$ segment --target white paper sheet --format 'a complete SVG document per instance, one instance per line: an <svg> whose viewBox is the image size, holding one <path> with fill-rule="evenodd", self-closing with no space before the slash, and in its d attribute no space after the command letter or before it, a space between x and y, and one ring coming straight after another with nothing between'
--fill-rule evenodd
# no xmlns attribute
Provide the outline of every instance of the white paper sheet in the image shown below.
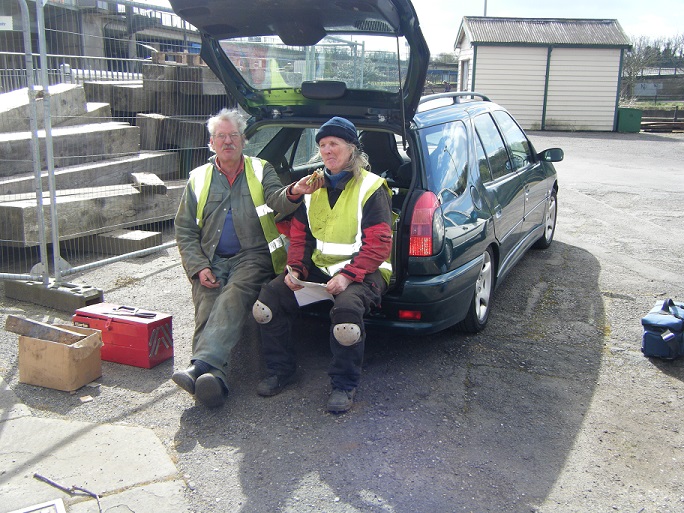
<svg viewBox="0 0 684 513"><path fill-rule="evenodd" d="M302 306L316 302L327 300L333 300L333 296L326 291L325 284L305 281L296 278L291 268L287 265L287 269L293 282L303 287L302 289L295 291L295 296L299 305Z"/></svg>

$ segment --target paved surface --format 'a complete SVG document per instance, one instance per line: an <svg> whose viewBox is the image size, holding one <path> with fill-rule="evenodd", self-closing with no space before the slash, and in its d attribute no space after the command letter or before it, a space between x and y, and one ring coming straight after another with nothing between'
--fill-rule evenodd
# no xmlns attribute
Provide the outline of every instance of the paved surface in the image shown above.
<svg viewBox="0 0 684 513"><path fill-rule="evenodd" d="M0 330L0 374L15 395L4 395L0 428L0 513L55 498L65 500L68 512L98 512L93 500L68 495L32 478L35 471L69 487L75 484L102 494L106 513L192 510L198 513L453 513L457 512L498 513L682 513L684 509L684 430L684 358L671 363L646 358L640 352L640 317L660 299L684 297L684 226L680 220L684 201L684 134L534 133L536 148L563 147L567 157L559 166L559 220L555 243L546 251L529 251L496 291L490 324L482 333L467 336L450 330L428 337L374 334L366 349L363 380L352 412L341 416L327 415L328 324L307 319L296 327L299 360L298 382L274 398L259 398L254 391L262 372L256 327L251 324L236 352L226 407L214 411L203 408L169 380L173 370L188 365L193 324L189 285L174 250L112 264L70 277L70 281L103 288L106 301L172 313L175 358L148 370L104 361L98 388L85 387L73 394L18 383L17 335ZM0 281L0 327L10 314L53 323L69 322L70 314L2 297ZM22 486L30 485L20 504L8 504ZM153 504L132 497L154 495ZM81 403L82 395L92 395L93 401ZM84 264L65 254L72 265Z"/></svg>
<svg viewBox="0 0 684 513"><path fill-rule="evenodd" d="M30 506L61 500L70 513L82 513L98 511L97 499L79 491L69 494L33 476L37 473L67 488L78 487L98 495L101 511L121 511L183 513L190 511L182 494L186 485L157 436L150 429L125 425L99 424L68 420L48 419L34 416L0 378L0 495L2 499L0 512L33 511ZM121 447L128 448L124 453ZM59 511L53 508L46 511Z"/></svg>

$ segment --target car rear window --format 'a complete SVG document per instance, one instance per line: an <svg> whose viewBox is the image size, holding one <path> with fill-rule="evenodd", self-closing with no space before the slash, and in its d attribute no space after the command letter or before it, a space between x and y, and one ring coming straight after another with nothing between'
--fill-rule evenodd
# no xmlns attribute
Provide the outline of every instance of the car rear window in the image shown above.
<svg viewBox="0 0 684 513"><path fill-rule="evenodd" d="M421 135L424 146L427 150L426 167L428 187L444 201L444 195L459 196L465 191L467 179L467 169L468 155L467 132L465 125L460 121L443 124L428 128L422 131Z"/></svg>

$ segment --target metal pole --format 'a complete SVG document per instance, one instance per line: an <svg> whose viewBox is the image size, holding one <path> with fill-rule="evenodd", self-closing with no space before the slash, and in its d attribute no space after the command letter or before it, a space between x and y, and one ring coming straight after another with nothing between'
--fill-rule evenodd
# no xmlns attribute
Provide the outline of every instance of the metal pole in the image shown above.
<svg viewBox="0 0 684 513"><path fill-rule="evenodd" d="M54 172L54 160L52 134L50 107L49 81L48 79L44 14L43 9L48 0L40 0L36 4L36 12L38 27L38 34L40 51L41 69L41 77L43 86L44 118L46 158L50 199L51 233L51 237L53 248L53 261L55 277L55 285L59 284L61 280L61 265L63 261L60 256L59 241L59 233L56 204L56 190ZM41 217L44 211L40 210L37 215Z"/></svg>
<svg viewBox="0 0 684 513"><path fill-rule="evenodd" d="M36 93L34 80L33 57L30 26L30 15L26 0L18 0L22 13L23 34L27 75L27 84L29 99L30 114L31 148L33 158L34 180L37 208L37 217L40 247L40 263L35 265L31 270L31 276L41 275L43 283L46 287L49 282L47 259L47 245L43 213L43 198L40 151L37 118Z"/></svg>
<svg viewBox="0 0 684 513"><path fill-rule="evenodd" d="M487 0L484 0L484 15L486 18L487 14Z"/></svg>

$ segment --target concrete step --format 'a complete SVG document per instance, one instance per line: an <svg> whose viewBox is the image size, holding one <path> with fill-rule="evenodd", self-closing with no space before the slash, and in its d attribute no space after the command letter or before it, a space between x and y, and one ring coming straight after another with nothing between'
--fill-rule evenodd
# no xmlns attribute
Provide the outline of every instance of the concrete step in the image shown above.
<svg viewBox="0 0 684 513"><path fill-rule="evenodd" d="M185 185L185 180L167 182L167 194L154 194L142 193L130 185L121 185L56 191L56 206L60 241L111 231L115 228L127 228L174 219ZM21 194L10 196L0 196L0 245L12 247L31 247L40 245L37 219L38 209L37 202L34 194ZM43 199L43 212L47 241L52 239L49 195L45 193Z"/></svg>
<svg viewBox="0 0 684 513"><path fill-rule="evenodd" d="M144 89L142 80L135 80L131 81L102 81L84 82L85 96L88 102L100 102L109 103L113 112L122 113L149 112L153 111L154 106L150 98L150 94Z"/></svg>
<svg viewBox="0 0 684 513"><path fill-rule="evenodd" d="M74 84L56 84L48 88L49 96L49 103L52 125L57 126L62 122L70 118L81 116L87 113L85 92L82 86ZM30 131L30 119L31 113L28 87L17 90L0 94L0 133ZM36 120L39 129L44 128L45 98L42 86L36 86Z"/></svg>
<svg viewBox="0 0 684 513"><path fill-rule="evenodd" d="M152 173L164 180L169 179L179 179L178 172L178 157L176 152L147 152L121 157L59 168L55 170L55 186L57 190L120 184L133 184L132 173ZM8 195L26 193L31 193L35 191L35 178L33 173L24 173L19 176L0 178L0 195ZM48 192L49 188L46 170L42 174L42 190Z"/></svg>
<svg viewBox="0 0 684 513"><path fill-rule="evenodd" d="M115 122L106 122L66 127L57 127L52 130L53 151L55 168L102 160L118 156L130 155L139 151L140 145L139 129L127 123ZM31 133L26 131L0 134L0 177L7 177L33 171L33 155L31 149ZM45 131L39 129L38 134L40 142L40 168L46 170Z"/></svg>
<svg viewBox="0 0 684 513"><path fill-rule="evenodd" d="M110 105L108 103L88 102L86 105L86 113L73 117L62 119L58 126L62 127L67 126L83 125L93 123L112 122L112 114Z"/></svg>

